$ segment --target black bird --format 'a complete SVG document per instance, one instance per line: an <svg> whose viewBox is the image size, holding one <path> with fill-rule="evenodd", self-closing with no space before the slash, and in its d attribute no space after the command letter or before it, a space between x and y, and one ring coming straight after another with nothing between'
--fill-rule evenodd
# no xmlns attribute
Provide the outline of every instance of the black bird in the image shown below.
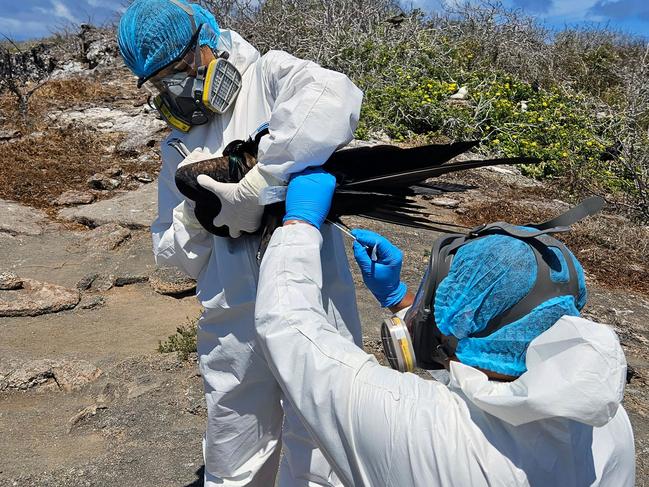
<svg viewBox="0 0 649 487"><path fill-rule="evenodd" d="M419 194L438 194L441 186L427 180L447 173L500 164L537 164L539 159L524 157L474 160L445 164L450 160L478 145L478 140L446 144L436 144L404 149L389 145L343 149L336 152L324 163L323 168L336 177L336 187L328 220L339 223L341 216L356 215L371 219L410 227L448 232L446 227L455 225L430 221L424 208L412 197ZM227 226L215 227L213 221L220 211L221 205L219 198L196 182L200 174L208 175L217 181L235 183L241 180L256 162L258 139L243 141L233 141L225 148L223 156L182 166L176 171L175 182L180 192L186 197L196 202L195 216L204 228L215 235L227 237L229 233ZM267 205L261 227L257 232L262 234L259 257L261 256L274 230L280 225L285 211L284 202Z"/></svg>
<svg viewBox="0 0 649 487"><path fill-rule="evenodd" d="M392 24L394 26L398 26L405 21L408 17L402 12L398 14L393 16L386 19L385 22Z"/></svg>

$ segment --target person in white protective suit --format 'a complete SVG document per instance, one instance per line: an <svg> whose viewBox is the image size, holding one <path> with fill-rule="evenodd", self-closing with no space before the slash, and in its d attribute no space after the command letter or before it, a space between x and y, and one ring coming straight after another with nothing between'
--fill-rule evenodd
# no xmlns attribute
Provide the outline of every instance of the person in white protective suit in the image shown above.
<svg viewBox="0 0 649 487"><path fill-rule="evenodd" d="M375 359L341 336L329 319L323 305L321 253L323 238L318 229L327 213L336 180L319 169L296 176L289 185L284 226L276 230L262 262L256 309L257 339L282 390L346 486L616 486L634 486L634 440L629 420L621 404L627 365L617 337L610 328L577 316L586 299L583 271L568 249L534 244L551 264L548 275L558 283L577 283L574 294L553 297L492 334L482 338L473 337L484 324L520 298L544 278L530 244L504 233L477 238L456 249L449 269L434 292L434 321L426 323L446 337L438 346L448 349L448 341L458 340L453 355L440 360L447 370L445 381L429 380L382 366ZM401 251L373 232L355 230L355 254L366 283L381 304L407 318L434 281L431 267L414 301L400 280ZM376 246L378 260L372 263L367 252Z"/></svg>
<svg viewBox="0 0 649 487"><path fill-rule="evenodd" d="M197 280L197 297L205 309L198 323L198 361L204 381L208 419L203 443L206 486L274 486L282 443L285 449L280 470L280 486L340 485L329 464L282 397L282 393L254 341L254 310L259 267L256 257L260 237L252 234L260 224L263 207L259 205L259 196L266 187L284 185L292 173L323 164L334 151L351 141L358 119L363 93L345 76L279 51L271 51L263 56L236 32L220 29L211 13L198 6L179 0L135 0L121 17L118 33L119 49L128 67L139 77L139 84L147 86L154 92L153 104L173 129L167 140L178 139L191 154L185 159L163 140L161 151L163 163L159 179L159 214L152 227L154 253L157 265L178 267ZM219 197L223 208L213 224L227 229L231 238L216 236L202 228L193 214L193 202L183 198L173 182L178 165L221 155L227 144L236 139L245 140L261 126L270 130L259 142L258 163L239 184L224 184L200 175L201 184ZM353 285L340 232L329 225L323 227L323 260L327 263L322 285L323 305L329 320L344 339L360 345L361 335Z"/></svg>

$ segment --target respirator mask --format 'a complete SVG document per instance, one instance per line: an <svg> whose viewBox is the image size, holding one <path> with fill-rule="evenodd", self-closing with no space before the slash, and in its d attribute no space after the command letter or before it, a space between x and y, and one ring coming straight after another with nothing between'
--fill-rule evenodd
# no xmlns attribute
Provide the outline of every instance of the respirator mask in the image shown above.
<svg viewBox="0 0 649 487"><path fill-rule="evenodd" d="M176 0L170 0L185 11L190 17L193 34L189 43L178 57L147 78L138 80L138 86L145 84L150 93L153 106L169 126L182 132L187 132L194 126L206 124L215 116L227 112L234 103L241 88L241 75L237 69L228 59L229 55L227 51L220 52L217 58L211 61L206 65L202 65L200 42L200 34L203 29L211 29L207 24L196 25L192 8ZM190 68L196 73L192 76L187 73Z"/></svg>
<svg viewBox="0 0 649 487"><path fill-rule="evenodd" d="M531 290L516 304L490 320L484 329L468 336L478 338L487 337L502 328L524 317L541 304L555 297L572 295L577 302L579 295L579 281L574 262L566 246L549 234L569 231L571 225L599 211L604 203L601 198L591 197L558 217L543 223L518 226L503 222L482 225L471 230L466 234L448 234L436 240L433 245L428 265L412 305L405 313L400 313L385 320L381 328L381 336L385 355L393 369L411 373L415 366L430 370L447 368L450 359L454 357L458 342L457 337L442 334L435 322L435 296L440 283L448 274L457 251L463 246L473 241L492 235L504 235L516 238L529 245L535 256L537 268L536 281ZM551 279L548 247L554 247L560 251L567 265L568 279L564 283Z"/></svg>

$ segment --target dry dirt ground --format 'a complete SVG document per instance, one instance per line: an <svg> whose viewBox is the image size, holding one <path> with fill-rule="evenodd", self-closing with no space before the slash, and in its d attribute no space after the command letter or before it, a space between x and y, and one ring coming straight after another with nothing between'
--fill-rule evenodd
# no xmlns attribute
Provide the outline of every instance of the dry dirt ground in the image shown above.
<svg viewBox="0 0 649 487"><path fill-rule="evenodd" d="M99 367L103 373L94 381L68 392L52 384L23 391L0 391L0 486L202 486L201 438L205 417L201 380L194 362L180 362L174 354L157 354L157 344L175 331L177 326L196 317L200 307L192 297L176 298L156 294L146 282L96 292L104 298L104 305L93 309L78 309L37 317L0 318L0 358L16 360L46 359L85 360ZM98 273L131 276L147 275L153 267L147 231L134 231L130 239L114 250L96 254L84 248L82 237L86 229L53 226L40 235L3 238L0 247L0 262L22 276L72 287L87 274ZM649 339L649 296L608 286L589 271L590 301L585 314L616 327L635 374L627 387L625 403L635 430L639 487L649 484L649 400L646 382L649 372L646 350ZM458 209L446 209L427 202L434 219L468 223L467 219L511 190L556 215L566 205L538 195L538 188L528 186L521 177L481 170L472 179L459 182L479 185L482 189L449 195L460 203ZM348 225L366 227L383 233L405 251L403 279L415 289L427 262L428 252L436 234L350 218ZM380 349L378 332L382 311L362 285L353 265L366 349L374 354Z"/></svg>

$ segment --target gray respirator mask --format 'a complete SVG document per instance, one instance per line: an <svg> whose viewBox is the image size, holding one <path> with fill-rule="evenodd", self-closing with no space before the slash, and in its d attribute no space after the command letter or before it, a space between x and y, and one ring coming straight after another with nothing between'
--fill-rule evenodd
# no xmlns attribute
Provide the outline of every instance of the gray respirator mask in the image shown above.
<svg viewBox="0 0 649 487"><path fill-rule="evenodd" d="M392 368L405 372L413 371L415 366L430 370L442 369L448 366L449 360L454 357L458 342L455 336L442 334L435 322L435 298L438 287L449 272L455 255L463 245L491 235L505 235L525 242L534 253L537 267L537 279L531 290L516 304L491 319L484 329L468 336L476 338L486 337L525 316L542 303L559 296L573 296L576 303L579 296L579 282L573 260L566 246L550 235L569 231L571 225L588 216L595 214L602 208L604 201L598 197L591 197L554 219L538 224L525 224L524 228L504 222L499 222L482 225L471 230L466 234L447 234L436 240L432 247L429 263L412 305L403 317L394 316L384 321L381 331L384 352ZM548 247L554 247L560 251L567 266L568 278L566 282L557 282L551 278L551 265L548 261Z"/></svg>
<svg viewBox="0 0 649 487"><path fill-rule="evenodd" d="M194 126L207 124L214 116L227 112L234 103L241 88L241 75L235 66L228 60L230 54L226 51L220 52L217 58L211 61L206 65L202 65L199 37L202 29L211 29L205 23L197 27L191 7L175 0L169 0L184 10L190 17L193 33L192 37L187 46L178 57L149 77L138 82L138 87L150 80L163 70L183 60L193 48L194 52L194 66L196 66L196 76L188 76L186 72L175 73L150 83L153 94L152 103L163 119L173 128L186 133Z"/></svg>

